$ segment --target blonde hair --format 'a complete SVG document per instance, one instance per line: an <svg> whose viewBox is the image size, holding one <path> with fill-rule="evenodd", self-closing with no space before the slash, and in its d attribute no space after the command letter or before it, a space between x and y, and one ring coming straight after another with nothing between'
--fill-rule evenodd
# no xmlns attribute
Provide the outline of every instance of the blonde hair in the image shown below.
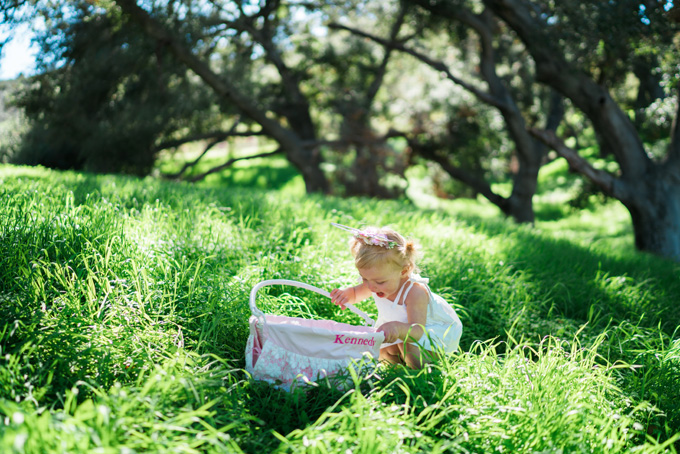
<svg viewBox="0 0 680 454"><path fill-rule="evenodd" d="M406 239L394 230L385 227L381 228L368 227L361 230L364 232L385 236L389 241L395 243L392 248L365 243L362 238L352 237L350 240L350 250L355 259L355 266L359 269L369 268L386 264L393 264L400 268L408 267L409 272L418 272L419 270L416 264L416 260L420 252L420 247L415 241Z"/></svg>

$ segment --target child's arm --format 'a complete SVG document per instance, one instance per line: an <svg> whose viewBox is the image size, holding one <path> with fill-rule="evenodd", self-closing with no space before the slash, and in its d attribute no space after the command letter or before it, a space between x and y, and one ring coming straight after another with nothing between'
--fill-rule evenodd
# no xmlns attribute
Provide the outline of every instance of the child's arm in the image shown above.
<svg viewBox="0 0 680 454"><path fill-rule="evenodd" d="M424 334L424 327L427 321L427 312L429 301L429 295L426 289L417 284L415 284L413 289L409 293L405 302L408 322L406 323L394 321L386 323L378 327L378 331L382 331L385 336L385 343L391 343L400 340L407 342L414 342L419 340Z"/></svg>
<svg viewBox="0 0 680 454"><path fill-rule="evenodd" d="M371 296L370 290L366 284L363 283L356 286L342 289L335 289L330 292L331 300L334 304L338 305L343 309L345 309L347 304L355 304Z"/></svg>

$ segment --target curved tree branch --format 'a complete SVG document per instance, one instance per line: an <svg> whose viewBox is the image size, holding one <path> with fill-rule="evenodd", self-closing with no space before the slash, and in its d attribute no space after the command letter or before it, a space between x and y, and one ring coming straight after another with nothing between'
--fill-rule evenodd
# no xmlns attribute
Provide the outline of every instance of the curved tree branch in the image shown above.
<svg viewBox="0 0 680 454"><path fill-rule="evenodd" d="M530 128L529 132L554 150L561 156L566 159L572 168L592 181L607 194L619 200L624 203L630 199L631 195L625 183L608 172L594 168L586 159L582 157L574 150L569 147L561 140L556 135L553 131L534 128Z"/></svg>
<svg viewBox="0 0 680 454"><path fill-rule="evenodd" d="M268 109L259 105L258 100L241 90L227 79L214 72L208 62L199 58L184 44L182 40L166 28L149 13L138 5L136 0L114 0L124 13L140 24L146 34L167 46L176 58L196 74L222 98L230 102L243 114L261 126L265 134L277 142L285 152L288 160L301 171L308 192L328 192L329 188L325 174L320 170L321 156L316 151L307 149L301 145L302 140L314 139L317 135L304 99L291 110L291 114L287 115L288 125L271 117ZM237 6L243 11L242 5L238 2Z"/></svg>
<svg viewBox="0 0 680 454"><path fill-rule="evenodd" d="M403 44L403 42L396 40L387 40L357 29L344 25L336 23L331 23L328 28L347 31L355 35L363 37L374 41L388 48L396 49L410 55L436 70L441 72L450 80L473 94L482 101L500 109L504 109L508 107L499 99L467 82L451 73L450 69L444 62L433 59L422 53Z"/></svg>
<svg viewBox="0 0 680 454"><path fill-rule="evenodd" d="M154 152L158 152L164 150L181 146L185 144L205 140L216 141L218 142L223 141L230 137L242 137L261 136L265 134L261 131L243 131L235 132L214 131L210 132L195 134L178 139L170 140L163 142L154 147Z"/></svg>
<svg viewBox="0 0 680 454"><path fill-rule="evenodd" d="M221 142L221 140L213 139L207 145L199 156L192 161L186 162L183 166L178 172L170 174L162 174L162 177L168 179L178 179L190 168L195 167L202 158L217 144Z"/></svg>
<svg viewBox="0 0 680 454"><path fill-rule="evenodd" d="M271 152L260 153L260 154L249 156L229 159L228 161L205 172L201 174L195 176L187 180L191 182L196 182L204 179L209 175L220 171L231 166L235 163L240 161L253 159L260 158L264 158L280 154L284 151L280 148L279 148Z"/></svg>
<svg viewBox="0 0 680 454"><path fill-rule="evenodd" d="M441 155L436 152L438 147L427 144L423 144L414 139L405 136L409 145L418 155L426 159L437 163L453 178L463 183L482 195L495 205L499 207L503 212L507 214L510 207L510 200L494 192L488 182L481 178L477 178L473 173L466 169L453 165L447 157Z"/></svg>
<svg viewBox="0 0 680 454"><path fill-rule="evenodd" d="M212 137L210 141L203 151L195 160L185 163L179 172L173 174L165 175L164 176L172 179L181 177L189 168L196 166L201 159L206 155L208 151L214 147L217 144L223 141L231 135L233 135L236 128L240 122L240 118L238 117L228 132Z"/></svg>
<svg viewBox="0 0 680 454"><path fill-rule="evenodd" d="M385 46L385 54L372 82L367 92L366 99L366 104L371 104L373 101L382 84L387 70L387 66L394 48ZM394 42L396 40L404 21L407 10L406 6L402 3L399 13L395 22L392 27L390 34L390 42Z"/></svg>

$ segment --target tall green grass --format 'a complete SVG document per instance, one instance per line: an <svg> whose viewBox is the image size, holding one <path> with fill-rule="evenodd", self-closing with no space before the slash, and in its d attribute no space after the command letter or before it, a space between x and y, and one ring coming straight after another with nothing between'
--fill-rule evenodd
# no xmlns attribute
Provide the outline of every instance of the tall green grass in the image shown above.
<svg viewBox="0 0 680 454"><path fill-rule="evenodd" d="M680 431L680 265L633 251L625 210L614 204L526 227L498 218L491 209L456 200L428 210L408 202L301 196L295 185L276 191L234 187L198 186L129 178L6 166L0 168L0 451L11 453L88 452L639 452L676 452ZM425 252L421 265L433 289L454 303L465 326L460 352L420 372L387 366L348 375L349 385L341 388L322 383L288 393L250 379L243 370L250 288L262 279L288 278L329 289L357 281L344 234L328 223L389 225L419 240ZM355 315L334 309L323 297L295 288L267 287L258 303L265 312L359 323ZM368 300L361 309L376 313Z"/></svg>

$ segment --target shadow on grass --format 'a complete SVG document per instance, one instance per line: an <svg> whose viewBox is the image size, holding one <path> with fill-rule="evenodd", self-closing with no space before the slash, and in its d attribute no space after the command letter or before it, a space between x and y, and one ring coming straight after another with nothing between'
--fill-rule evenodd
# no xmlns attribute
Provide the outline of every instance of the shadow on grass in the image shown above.
<svg viewBox="0 0 680 454"><path fill-rule="evenodd" d="M600 326L623 321L635 322L641 319L644 326L652 327L661 326L670 336L680 324L680 307L675 303L680 297L680 264L642 252L632 251L618 255L605 254L567 239L554 238L529 228L512 224L508 221L481 222L477 219L468 220L460 216L456 219L471 228L490 237L504 237L498 246L506 264L523 273L536 285L535 294L548 295L552 301L549 314L558 314L581 323L590 322ZM592 236L592 240L617 239L628 232L621 233L597 233Z"/></svg>

